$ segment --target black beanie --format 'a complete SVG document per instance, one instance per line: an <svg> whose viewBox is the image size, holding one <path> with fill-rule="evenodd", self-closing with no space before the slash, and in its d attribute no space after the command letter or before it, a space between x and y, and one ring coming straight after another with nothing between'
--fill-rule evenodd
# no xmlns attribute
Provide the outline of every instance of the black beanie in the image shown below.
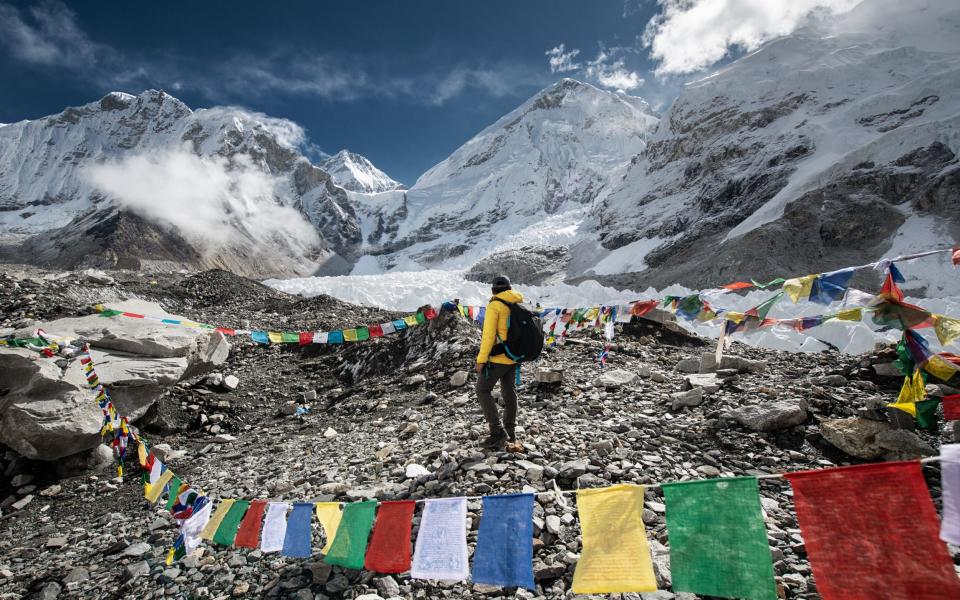
<svg viewBox="0 0 960 600"><path fill-rule="evenodd" d="M496 294L511 289L510 283L507 277L503 276L498 276L493 279L492 284L492 291Z"/></svg>

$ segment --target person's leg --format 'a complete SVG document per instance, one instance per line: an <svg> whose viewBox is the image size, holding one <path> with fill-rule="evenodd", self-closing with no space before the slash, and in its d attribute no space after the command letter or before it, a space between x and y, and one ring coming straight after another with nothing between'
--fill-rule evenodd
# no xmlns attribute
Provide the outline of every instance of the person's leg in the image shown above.
<svg viewBox="0 0 960 600"><path fill-rule="evenodd" d="M515 441L515 431L518 408L518 402L515 385L516 370L520 365L509 365L505 372L500 376L501 392L504 404L503 426L510 441Z"/></svg>
<svg viewBox="0 0 960 600"><path fill-rule="evenodd" d="M498 434L503 431L496 403L492 395L492 391L498 379L497 374L495 370L498 365L490 364L478 373L475 389L484 417L489 425L491 436Z"/></svg>

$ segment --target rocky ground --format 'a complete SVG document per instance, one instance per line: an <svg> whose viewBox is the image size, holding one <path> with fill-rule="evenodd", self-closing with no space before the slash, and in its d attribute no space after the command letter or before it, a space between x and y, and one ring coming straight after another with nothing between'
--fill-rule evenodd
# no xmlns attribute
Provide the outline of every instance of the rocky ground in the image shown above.
<svg viewBox="0 0 960 600"><path fill-rule="evenodd" d="M170 568L162 561L177 532L171 517L144 501L135 469L122 483L114 479L110 457L96 451L52 463L25 460L7 449L0 462L0 598L364 598L567 598L581 543L573 496L557 497L551 490L684 479L759 474L930 454L954 432L914 432L891 423L882 407L894 399L901 380L890 370L891 348L865 356L788 353L754 349L735 343L720 365L712 364L713 343L653 322L635 322L619 330L605 370L595 360L603 342L583 334L523 370L521 453L483 452L476 445L485 432L472 389L472 365L479 335L474 325L449 313L430 324L372 341L341 348L254 345L248 338L233 338L228 360L214 373L190 378L170 388L138 425L177 473L212 496L296 500L400 499L526 491L536 493L534 556L537 591L495 589L467 583L435 583L327 567L317 555L308 561L208 545ZM164 275L117 272L106 278L79 273L51 274L25 268L0 273L0 328L88 313L92 304L134 297L158 302L169 312L218 325L293 331L350 326L385 320L383 311L346 304L325 296L302 300L221 271ZM761 491L779 590L783 598L817 598L786 483L763 479ZM658 489L648 489L644 514L660 587L671 589L663 499ZM475 541L481 502L469 503L471 552ZM925 469L935 502L939 503L939 469L934 464ZM622 597L664 600L696 596L663 591ZM556 369L563 381L538 384L536 369ZM952 391L944 386L930 386L934 395ZM316 527L315 549L323 538Z"/></svg>

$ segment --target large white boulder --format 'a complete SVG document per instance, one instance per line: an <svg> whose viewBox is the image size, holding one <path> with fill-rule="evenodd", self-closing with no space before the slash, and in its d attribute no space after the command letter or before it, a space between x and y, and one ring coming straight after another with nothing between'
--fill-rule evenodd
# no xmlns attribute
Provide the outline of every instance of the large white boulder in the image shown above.
<svg viewBox="0 0 960 600"><path fill-rule="evenodd" d="M92 355L100 381L107 386L119 411L134 420L143 416L169 386L181 380L201 373L223 363L229 354L229 344L222 333L161 323L144 319L91 315L85 317L62 319L38 325L50 335L82 338L90 342ZM0 356L0 441L30 459L55 460L98 445L101 413L87 384L79 361L71 361L66 369L61 369L54 360L25 349L4 349ZM165 313L159 305L139 301L110 306L122 310L173 319L180 318Z"/></svg>

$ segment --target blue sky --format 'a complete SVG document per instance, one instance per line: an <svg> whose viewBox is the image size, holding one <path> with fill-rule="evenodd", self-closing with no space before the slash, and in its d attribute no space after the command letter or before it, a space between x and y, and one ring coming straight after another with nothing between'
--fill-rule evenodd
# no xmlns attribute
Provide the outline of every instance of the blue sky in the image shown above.
<svg viewBox="0 0 960 600"><path fill-rule="evenodd" d="M763 40L763 31L756 40L717 39L706 54L669 39L686 39L707 24L705 15L691 31L691 6L716 4L717 0L696 0L686 6L678 0L550 0L285 2L85 2L66 5L54 0L32 3L0 2L0 123L59 113L65 106L83 104L115 90L137 93L149 88L162 88L194 108L231 104L294 121L305 128L311 145L331 154L344 147L363 154L396 179L408 185L470 137L547 85L566 75L647 98L655 107L666 108L685 80ZM665 50L640 39L653 16L661 19L660 35L670 43ZM789 0L732 0L736 3L764 2L778 4ZM827 4L851 0L820 0Z"/></svg>

